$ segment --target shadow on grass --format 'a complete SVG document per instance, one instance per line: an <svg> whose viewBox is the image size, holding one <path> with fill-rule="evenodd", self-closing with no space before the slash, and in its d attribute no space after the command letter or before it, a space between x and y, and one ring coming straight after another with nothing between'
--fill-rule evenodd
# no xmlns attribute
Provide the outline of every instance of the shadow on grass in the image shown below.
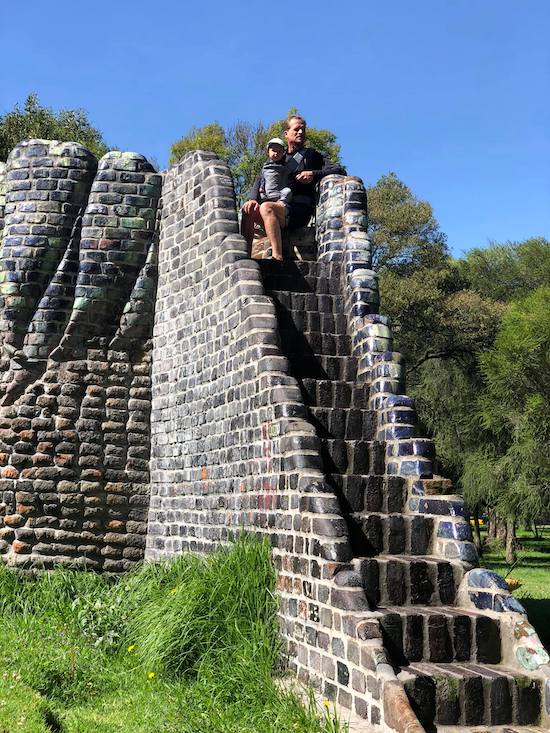
<svg viewBox="0 0 550 733"><path fill-rule="evenodd" d="M550 561L542 559L541 560L535 559L525 559L520 556L520 561L516 567L517 571L523 568L536 568L550 571ZM481 557L480 564L491 569L495 569L499 568L501 570L506 567L501 558L488 556Z"/></svg>

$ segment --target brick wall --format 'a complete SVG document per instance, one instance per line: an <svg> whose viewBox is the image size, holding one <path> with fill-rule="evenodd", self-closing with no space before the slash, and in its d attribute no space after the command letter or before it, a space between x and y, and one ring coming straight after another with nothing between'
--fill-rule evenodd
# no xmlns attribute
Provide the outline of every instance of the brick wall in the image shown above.
<svg viewBox="0 0 550 733"><path fill-rule="evenodd" d="M19 567L50 567L56 564L75 564L108 571L126 571L143 557L149 489L151 332L156 282L156 255L155 226L162 179L142 156L133 153L109 152L98 164L90 152L75 143L33 140L20 143L8 158L5 175L5 217L0 264L1 316L4 322L0 382L2 401L0 420L0 550L4 561Z"/></svg>
<svg viewBox="0 0 550 733"><path fill-rule="evenodd" d="M153 344L153 379L151 493L146 558L164 559L184 550L210 550L243 529L264 533L270 538L278 574L282 629L288 646L290 665L302 679L317 685L324 694L353 709L376 725L383 720L382 689L385 679L409 722L414 718L384 656L378 620L370 614L364 590L348 580L351 555L348 532L334 491L323 473L320 441L307 416L304 398L282 352L274 302L265 293L258 264L248 259L244 240L239 236L233 189L227 166L208 153L194 152L167 173L164 186L159 255L159 279ZM339 269L323 275L323 289L339 288Z"/></svg>

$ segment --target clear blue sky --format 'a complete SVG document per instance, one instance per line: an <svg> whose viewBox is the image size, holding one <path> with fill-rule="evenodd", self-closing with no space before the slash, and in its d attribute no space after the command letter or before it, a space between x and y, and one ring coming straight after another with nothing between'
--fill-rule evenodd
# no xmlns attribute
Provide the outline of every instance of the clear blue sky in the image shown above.
<svg viewBox="0 0 550 733"><path fill-rule="evenodd" d="M387 171L395 171L419 197L429 200L455 254L491 241L519 240L550 233L550 0L349 0L345 1L309 0L293 3L150 0L97 0L90 2L28 0L6 3L0 18L0 114L35 90L43 104L54 107L83 107L109 143L154 157L164 167L170 145L192 126L216 120L227 126L239 120L270 122L295 105L311 124L336 131L349 172L371 183Z"/></svg>

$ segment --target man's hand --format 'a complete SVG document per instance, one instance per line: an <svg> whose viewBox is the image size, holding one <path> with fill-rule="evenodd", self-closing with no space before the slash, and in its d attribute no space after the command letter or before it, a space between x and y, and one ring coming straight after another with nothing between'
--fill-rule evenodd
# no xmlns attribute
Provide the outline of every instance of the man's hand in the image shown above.
<svg viewBox="0 0 550 733"><path fill-rule="evenodd" d="M303 171L296 175L295 180L301 183L308 184L314 181L314 171Z"/></svg>
<svg viewBox="0 0 550 733"><path fill-rule="evenodd" d="M253 200L247 200L242 207L242 211L247 214L253 213L255 211L259 209L259 205L257 201Z"/></svg>

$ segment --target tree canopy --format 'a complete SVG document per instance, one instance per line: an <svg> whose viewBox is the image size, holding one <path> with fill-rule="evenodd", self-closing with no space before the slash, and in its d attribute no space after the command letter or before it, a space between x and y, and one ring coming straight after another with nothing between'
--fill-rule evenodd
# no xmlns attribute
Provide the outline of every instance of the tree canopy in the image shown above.
<svg viewBox="0 0 550 733"><path fill-rule="evenodd" d="M63 141L72 141L80 143L86 147L99 158L109 150L100 131L91 125L85 111L81 109L62 109L56 112L50 108L41 105L36 94L29 94L22 108L18 103L12 110L0 116L0 160L5 161L13 147L22 140L33 138L53 139Z"/></svg>
<svg viewBox="0 0 550 733"><path fill-rule="evenodd" d="M550 283L550 242L541 236L521 242L493 243L485 249L476 248L467 253L460 263L462 276L470 283L470 287L483 296L506 302L514 298L523 297L542 285Z"/></svg>
<svg viewBox="0 0 550 733"><path fill-rule="evenodd" d="M550 243L542 237L519 243L493 244L483 250L476 248L457 261L439 252L434 265L410 258L405 271L387 260L381 273L382 311L392 316L397 349L403 352L408 364L408 392L415 397L420 420L437 445L438 469L452 478L462 490L470 508L506 520L508 557L513 559L513 538L517 521L534 522L550 510Z"/></svg>
<svg viewBox="0 0 550 733"><path fill-rule="evenodd" d="M529 522L536 521L550 511L550 286L542 286L527 297L511 302L506 309L493 348L480 356L483 389L478 396L476 407L479 430L476 444L466 456L461 482L465 496L471 505L481 505L493 510L513 524L518 521ZM509 561L513 560L514 551L509 547ZM482 462L486 468L480 469Z"/></svg>
<svg viewBox="0 0 550 733"><path fill-rule="evenodd" d="M387 268L404 275L423 267L435 267L443 264L447 255L446 238L440 229L429 203L418 199L406 184L401 181L395 173L390 172L379 179L376 184L367 188L367 193L369 212L369 230L373 254L373 267L380 272Z"/></svg>

